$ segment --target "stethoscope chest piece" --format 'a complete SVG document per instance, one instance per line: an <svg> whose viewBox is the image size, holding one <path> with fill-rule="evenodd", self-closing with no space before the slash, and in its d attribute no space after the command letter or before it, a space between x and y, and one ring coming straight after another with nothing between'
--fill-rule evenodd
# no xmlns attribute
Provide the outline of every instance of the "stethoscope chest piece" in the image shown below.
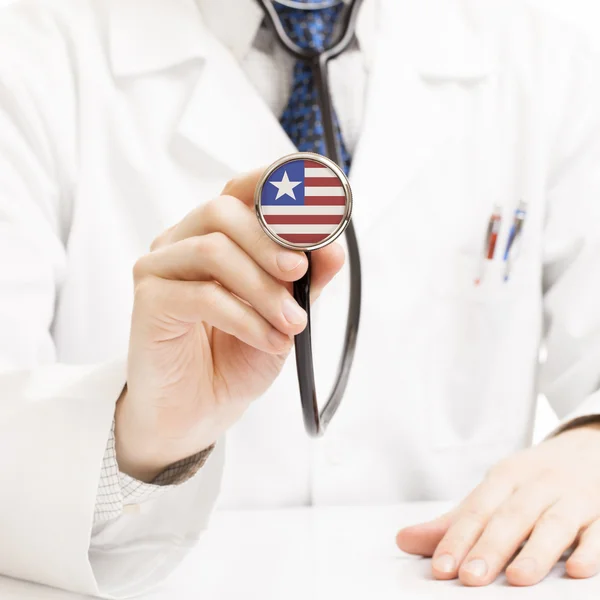
<svg viewBox="0 0 600 600"><path fill-rule="evenodd" d="M323 156L311 153L295 153L280 159L267 168L257 187L255 197L255 208L259 222L268 236L282 246L292 250L313 251L330 244L342 234L350 221L352 210L352 195L349 183L342 169L334 162Z"/></svg>

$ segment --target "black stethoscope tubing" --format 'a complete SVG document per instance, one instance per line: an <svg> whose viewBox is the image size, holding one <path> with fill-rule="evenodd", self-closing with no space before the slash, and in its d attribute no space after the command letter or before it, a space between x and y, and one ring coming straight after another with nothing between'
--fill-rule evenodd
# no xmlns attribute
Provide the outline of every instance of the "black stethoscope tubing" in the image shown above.
<svg viewBox="0 0 600 600"><path fill-rule="evenodd" d="M317 399L312 349L310 307L311 255L307 251L308 269L305 275L294 284L294 298L308 314L307 328L295 338L295 352L303 417L306 430L311 437L319 437L323 434L341 402L348 382L355 351L360 318L362 281L360 257L357 238L351 220L345 230L350 274L350 288L349 309L342 356L333 388L329 398L321 411ZM346 50L354 38L357 18L362 0L353 0L344 15L339 38L331 47L321 52L304 49L293 43L288 37L270 0L258 0L270 20L279 42L290 55L309 64L312 70L322 117L327 157L342 166L342 157L335 130L333 109L328 76L328 62Z"/></svg>

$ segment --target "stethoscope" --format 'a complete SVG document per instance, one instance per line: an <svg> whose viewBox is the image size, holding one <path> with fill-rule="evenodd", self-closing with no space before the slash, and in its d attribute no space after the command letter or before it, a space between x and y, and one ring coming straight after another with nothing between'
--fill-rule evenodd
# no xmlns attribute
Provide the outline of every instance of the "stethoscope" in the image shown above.
<svg viewBox="0 0 600 600"><path fill-rule="evenodd" d="M344 231L346 236L350 274L350 292L349 309L342 356L334 385L329 398L321 410L317 400L311 338L310 299L311 265L310 250L306 252L309 266L305 276L294 284L294 298L307 313L309 320L304 331L295 337L295 353L304 423L307 433L312 437L322 436L339 407L346 389L354 357L361 310L361 270L360 257L356 235L350 217L352 199L350 189L344 174L337 166L342 164L341 150L336 137L328 73L328 63L347 49L355 36L356 23L362 0L352 0L341 17L342 21L337 38L329 48L322 52L316 52L299 47L289 38L280 21L272 0L258 0L265 12L282 47L294 58L305 62L311 67L322 117L327 158L312 157L338 177L346 193L346 213L338 231L328 239L327 244ZM270 230L261 211L260 191L271 173L282 164L282 160L268 169L257 189L256 208L262 225L271 237L286 247L292 247ZM337 0L308 3L289 0L277 0L278 3L292 8L313 10L333 6L341 1ZM299 154L292 157L298 161Z"/></svg>

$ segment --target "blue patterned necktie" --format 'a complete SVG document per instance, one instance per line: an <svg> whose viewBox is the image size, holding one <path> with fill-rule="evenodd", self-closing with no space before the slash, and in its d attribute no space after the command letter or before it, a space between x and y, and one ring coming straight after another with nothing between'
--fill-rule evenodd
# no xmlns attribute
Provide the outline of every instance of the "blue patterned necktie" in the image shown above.
<svg viewBox="0 0 600 600"><path fill-rule="evenodd" d="M318 95L310 65L299 59L294 65L292 90L290 98L280 120L282 126L298 150L327 155L321 111L318 102ZM336 22L344 6L342 2L324 8L314 9L303 9L291 8L275 1L274 5L283 27L292 41L302 48L320 52L327 48L332 39ZM351 157L345 146L336 115L334 113L334 127L341 151L342 165L347 174L350 167ZM311 0L300 0L309 5Z"/></svg>

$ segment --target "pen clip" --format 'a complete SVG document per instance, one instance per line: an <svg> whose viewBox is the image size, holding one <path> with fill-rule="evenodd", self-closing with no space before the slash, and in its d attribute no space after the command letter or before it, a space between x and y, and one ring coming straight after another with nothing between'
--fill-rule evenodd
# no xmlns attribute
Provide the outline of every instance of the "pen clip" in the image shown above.
<svg viewBox="0 0 600 600"><path fill-rule="evenodd" d="M521 236L527 213L527 205L522 199L515 210L513 222L510 230L504 255L505 269L504 280L506 283L509 279L512 266L518 252L518 241Z"/></svg>

